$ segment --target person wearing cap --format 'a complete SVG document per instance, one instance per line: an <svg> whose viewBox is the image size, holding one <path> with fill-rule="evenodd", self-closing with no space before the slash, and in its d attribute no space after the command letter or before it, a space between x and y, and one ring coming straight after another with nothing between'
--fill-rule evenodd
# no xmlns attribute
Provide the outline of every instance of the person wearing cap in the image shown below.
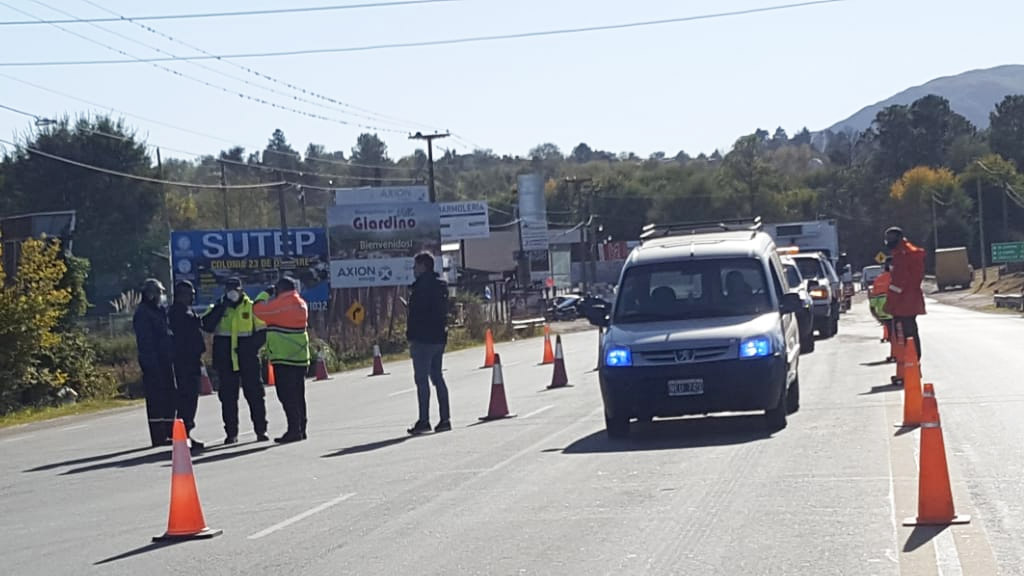
<svg viewBox="0 0 1024 576"><path fill-rule="evenodd" d="M173 370L173 341L167 318L165 287L158 279L146 279L142 289L142 300L133 317L133 325L137 344L138 360L142 373L150 438L153 447L172 445L172 432L176 409L176 394Z"/></svg>
<svg viewBox="0 0 1024 576"><path fill-rule="evenodd" d="M898 227L891 227L885 231L885 245L890 250L892 259L889 286L884 311L893 317L893 329L902 329L903 338L914 337L918 358L923 354L917 322L917 316L926 314L922 285L924 278L925 250L913 244L906 238L902 229Z"/></svg>
<svg viewBox="0 0 1024 576"><path fill-rule="evenodd" d="M174 297L168 313L170 328L173 336L174 350L173 368L178 397L177 417L183 421L192 448L199 450L206 448L203 443L192 439L191 434L194 427L199 398L202 366L202 356L206 350L201 320L192 308L195 298L194 284L186 280L176 282L174 289Z"/></svg>
<svg viewBox="0 0 1024 576"><path fill-rule="evenodd" d="M257 441L269 441L266 434L268 425L266 417L265 392L260 377L259 351L262 343L259 333L262 324L253 313L253 302L244 291L240 278L230 278L225 284L225 291L222 297L208 309L202 317L202 330L214 334L213 345L213 365L219 379L218 395L222 406L222 417L226 434L225 445L238 443L239 423L238 411L239 389L243 392L248 405Z"/></svg>
<svg viewBox="0 0 1024 576"><path fill-rule="evenodd" d="M309 339L307 328L308 322L308 306L299 293L297 282L291 277L281 277L272 289L259 294L253 307L254 314L266 325L266 350L275 375L277 394L287 419L287 429L281 437L275 438L276 443L290 443L307 439L307 414L305 396L305 376L310 364Z"/></svg>

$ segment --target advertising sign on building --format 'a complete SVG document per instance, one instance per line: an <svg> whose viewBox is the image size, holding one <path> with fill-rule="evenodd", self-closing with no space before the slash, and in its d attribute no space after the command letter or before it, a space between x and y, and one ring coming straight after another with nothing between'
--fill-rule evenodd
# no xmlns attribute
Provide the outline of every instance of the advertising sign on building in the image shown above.
<svg viewBox="0 0 1024 576"><path fill-rule="evenodd" d="M441 272L440 214L437 205L424 202L404 203L337 205L328 208L328 228L330 251L331 286L335 288L349 288L410 285L414 282L413 263L415 255L422 252L429 252L435 256L435 270Z"/></svg>
<svg viewBox="0 0 1024 576"><path fill-rule="evenodd" d="M429 202L428 187L424 185L410 186L363 187L355 188L343 188L335 189L335 205L343 205L397 203L416 203Z"/></svg>
<svg viewBox="0 0 1024 576"><path fill-rule="evenodd" d="M253 297L277 281L282 264L287 264L289 274L300 282L302 296L307 302L311 310L326 310L329 297L329 275L328 244L325 230L317 228L295 228L287 232L294 250L290 261L285 262L285 238L280 230L267 229L245 230L210 230L176 231L171 233L170 246L173 281L190 280L196 288L196 306L207 306L221 297L225 280L232 277L240 278L248 294Z"/></svg>
<svg viewBox="0 0 1024 576"><path fill-rule="evenodd" d="M441 239L445 242L449 242L470 239L490 238L490 232L488 206L487 202L475 201L439 203L440 213Z"/></svg>
<svg viewBox="0 0 1024 576"><path fill-rule="evenodd" d="M544 251L548 249L549 241L543 176L536 174L518 175L518 198L520 229L523 251Z"/></svg>

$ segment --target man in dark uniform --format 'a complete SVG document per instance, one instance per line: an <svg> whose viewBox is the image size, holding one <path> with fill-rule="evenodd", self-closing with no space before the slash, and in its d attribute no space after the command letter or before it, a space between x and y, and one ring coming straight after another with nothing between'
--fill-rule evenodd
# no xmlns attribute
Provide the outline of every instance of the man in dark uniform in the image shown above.
<svg viewBox="0 0 1024 576"><path fill-rule="evenodd" d="M447 341L448 288L435 271L435 259L428 253L421 253L414 258L414 272L416 279L413 283L408 305L407 336L418 395L419 418L407 432L412 435L418 435L431 431L429 418L430 404L430 383L436 388L440 421L434 429L435 433L451 430L448 388L443 376L443 358Z"/></svg>
<svg viewBox="0 0 1024 576"><path fill-rule="evenodd" d="M222 404L222 416L226 433L225 444L234 444L238 442L239 425L238 412L239 388L243 392L248 404L257 441L268 441L265 399L265 391L260 379L259 351L266 339L265 324L253 315L253 302L244 291L240 278L231 278L225 284L225 293L202 317L203 331L214 333L213 350L213 365L218 375L220 384L218 394Z"/></svg>
<svg viewBox="0 0 1024 576"><path fill-rule="evenodd" d="M192 449L202 450L206 447L202 442L192 439L191 433L194 428L200 390L202 363L202 356L206 350L200 319L192 309L195 297L195 290L193 284L185 279L174 285L174 300L169 311L169 321L174 343L174 372L178 395L178 418L183 420Z"/></svg>
<svg viewBox="0 0 1024 576"><path fill-rule="evenodd" d="M167 317L165 289L159 280L147 279L142 290L142 300L133 317L133 326L137 340L138 360L143 376L147 414L151 442L154 447L171 445L172 430L176 409L176 394L173 371L173 343Z"/></svg>

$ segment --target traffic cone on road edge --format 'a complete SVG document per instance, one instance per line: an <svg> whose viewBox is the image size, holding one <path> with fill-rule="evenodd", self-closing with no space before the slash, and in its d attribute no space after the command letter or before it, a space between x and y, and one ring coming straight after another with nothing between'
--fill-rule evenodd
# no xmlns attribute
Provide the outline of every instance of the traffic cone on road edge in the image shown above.
<svg viewBox="0 0 1024 576"><path fill-rule="evenodd" d="M554 367L551 384L547 388L552 389L565 387L569 387L568 379L565 367L563 350L560 335L556 336L556 342L554 362Z"/></svg>
<svg viewBox="0 0 1024 576"><path fill-rule="evenodd" d="M492 330L488 328L485 335L485 361L482 368L492 368L495 364L495 356L493 335Z"/></svg>
<svg viewBox="0 0 1024 576"><path fill-rule="evenodd" d="M213 394L213 389L212 382L210 378L207 370L205 364L201 364L200 395L204 396Z"/></svg>
<svg viewBox="0 0 1024 576"><path fill-rule="evenodd" d="M373 352L373 368L372 373L368 376L372 377L385 375L387 374L384 370L381 353L379 345L374 345Z"/></svg>
<svg viewBox="0 0 1024 576"><path fill-rule="evenodd" d="M970 515L957 515L955 511L937 404L932 384L925 384L922 401L922 419L920 437L919 489L917 517L904 519L903 526L928 526L970 523Z"/></svg>
<svg viewBox="0 0 1024 576"><path fill-rule="evenodd" d="M500 355L495 354L492 376L492 383L488 415L479 418L480 421L488 421L509 418L514 418L516 414L510 414L507 403L500 360Z"/></svg>
<svg viewBox="0 0 1024 576"><path fill-rule="evenodd" d="M541 365L547 365L555 363L555 356L552 347L548 325L545 326L545 327L543 357Z"/></svg>
<svg viewBox="0 0 1024 576"><path fill-rule="evenodd" d="M322 381L330 379L326 364L325 356L323 350L318 352L315 374L315 381Z"/></svg>
<svg viewBox="0 0 1024 576"><path fill-rule="evenodd" d="M276 382L273 365L269 360L267 363L267 380L266 385L270 387L276 386Z"/></svg>
<svg viewBox="0 0 1024 576"><path fill-rule="evenodd" d="M152 538L154 542L211 538L223 534L222 530L209 528L206 524L199 500L184 423L181 419L176 419L173 427L172 476L168 525L166 533Z"/></svg>
<svg viewBox="0 0 1024 576"><path fill-rule="evenodd" d="M903 385L904 375L905 340L901 325L897 325L896 330L893 354L896 360L896 375L890 378L894 385Z"/></svg>
<svg viewBox="0 0 1024 576"><path fill-rule="evenodd" d="M884 322L882 323L883 329L883 335L880 343L887 343L890 341L890 337L888 323Z"/></svg>
<svg viewBox="0 0 1024 576"><path fill-rule="evenodd" d="M903 421L895 425L899 428L909 428L919 426L922 422L922 401L920 364L918 362L915 339L911 337L906 339L906 343L903 349L903 359L899 361L903 367L904 402Z"/></svg>

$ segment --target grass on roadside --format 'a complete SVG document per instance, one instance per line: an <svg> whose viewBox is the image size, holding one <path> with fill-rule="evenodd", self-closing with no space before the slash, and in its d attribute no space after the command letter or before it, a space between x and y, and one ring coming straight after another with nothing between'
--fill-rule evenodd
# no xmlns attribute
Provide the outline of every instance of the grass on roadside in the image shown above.
<svg viewBox="0 0 1024 576"><path fill-rule="evenodd" d="M108 399L89 399L73 404L54 407L35 407L16 411L0 417L0 429L58 418L67 416L88 414L141 403L143 399L135 399L112 398Z"/></svg>

